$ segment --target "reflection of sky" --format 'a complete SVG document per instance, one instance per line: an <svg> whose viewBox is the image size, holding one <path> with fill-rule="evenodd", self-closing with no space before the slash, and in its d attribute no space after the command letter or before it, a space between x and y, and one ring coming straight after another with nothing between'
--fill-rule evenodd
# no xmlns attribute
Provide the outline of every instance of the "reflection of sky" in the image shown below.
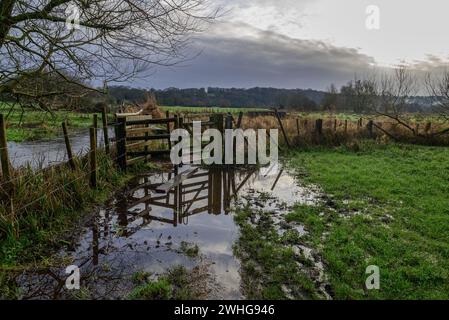
<svg viewBox="0 0 449 320"><path fill-rule="evenodd" d="M87 227L74 251L64 253L74 257L74 264L82 266L81 270L82 274L93 274L84 280L86 285L94 286L100 296L103 291L114 290L108 286L115 286L122 278L119 288L130 284L125 284L136 271L145 271L155 274L162 274L169 268L176 265L183 265L188 268L192 268L203 262L209 265L209 269L219 290L211 295L211 298L224 299L241 299L240 286L239 261L233 256L233 245L238 236L239 232L232 215L202 213L191 216L175 227L171 224L137 217L134 221L130 221L145 207L140 204L131 208L119 195L116 205L106 210L102 209L98 214L99 221L96 229L92 226ZM262 192L270 192L274 182L278 181L271 194L280 200L290 204L297 201L305 201L304 189L298 187L293 176L286 171L282 171L280 165L276 163L253 174L237 195L243 196L252 189ZM180 251L182 241L192 245L199 245L200 258L189 258ZM170 219L174 217L173 210L150 204L150 215ZM168 180L168 174L154 174L147 179L147 183L164 182ZM95 244L94 235L98 235L98 265L94 264L93 256ZM249 171L235 173L237 186L248 176ZM191 209L207 206L207 198L194 204ZM207 181L209 176L193 178L184 183L198 182L202 178ZM134 197L142 197L146 194L140 189L132 193ZM98 282L97 274L101 276L104 282ZM125 213L127 218L124 226L122 222ZM186 194L184 201L190 199ZM144 183L144 179L140 179L140 184ZM207 195L207 190L200 195ZM122 195L126 198L131 195Z"/></svg>

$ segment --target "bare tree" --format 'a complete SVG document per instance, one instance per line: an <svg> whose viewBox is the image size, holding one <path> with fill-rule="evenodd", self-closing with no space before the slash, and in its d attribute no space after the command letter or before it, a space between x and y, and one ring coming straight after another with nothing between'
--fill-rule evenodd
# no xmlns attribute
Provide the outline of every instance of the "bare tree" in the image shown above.
<svg viewBox="0 0 449 320"><path fill-rule="evenodd" d="M376 90L377 86L376 81L374 76L362 80L356 77L346 85L342 86L341 90L340 90L344 106L353 112L358 113L370 113L375 111L376 107L377 94Z"/></svg>
<svg viewBox="0 0 449 320"><path fill-rule="evenodd" d="M430 74L426 75L425 84L429 95L433 101L433 105L439 115L447 121L449 120L449 71L445 71L440 77L434 77Z"/></svg>
<svg viewBox="0 0 449 320"><path fill-rule="evenodd" d="M332 83L325 94L323 100L322 104L324 109L327 111L333 112L337 110L338 101L339 93L335 85Z"/></svg>
<svg viewBox="0 0 449 320"><path fill-rule="evenodd" d="M415 128L410 125L405 117L405 113L407 105L409 99L416 94L417 84L413 74L406 66L402 65L396 68L392 74L384 74L379 81L378 96L379 104L377 112L378 114L389 118L393 120L397 123L411 131L415 135L417 134Z"/></svg>
<svg viewBox="0 0 449 320"><path fill-rule="evenodd" d="M125 81L156 65L169 66L186 58L182 51L189 42L191 34L202 30L204 24L213 20L218 12L207 7L207 0L0 0L0 94L7 94L35 99L46 98L63 93L52 85L52 90L41 90L22 85L34 77L42 78L46 74L55 74L63 81L70 82L90 90L92 80L110 81Z"/></svg>

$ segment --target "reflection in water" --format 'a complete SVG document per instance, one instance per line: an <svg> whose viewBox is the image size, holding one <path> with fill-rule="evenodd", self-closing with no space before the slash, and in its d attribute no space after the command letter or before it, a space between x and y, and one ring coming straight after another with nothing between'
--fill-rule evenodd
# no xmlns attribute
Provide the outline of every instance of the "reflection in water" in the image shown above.
<svg viewBox="0 0 449 320"><path fill-rule="evenodd" d="M141 217L143 223L147 225L152 221L156 221L171 224L175 227L179 224L187 225L190 217L204 213L219 215L223 213L227 215L230 211L231 201L255 171L244 172L239 174L237 180L241 180L237 185L235 171L230 169L226 170L215 168L206 170L197 168L184 171L185 179L178 181L172 177L172 173L161 175L163 176L144 177L142 183L129 191L127 197L118 204L117 209L119 216L119 225L125 228ZM156 215L161 213L166 215ZM131 218L127 217L131 214Z"/></svg>
<svg viewBox="0 0 449 320"><path fill-rule="evenodd" d="M65 267L22 273L18 279L25 299L35 298L42 299L61 299L74 297L104 299L122 298L135 286L132 282L132 275L137 271L150 272L156 276L174 265L183 265L189 269L202 262L208 263L213 284L208 298L223 299L243 299L240 288L239 261L234 257L232 248L234 241L238 236L238 230L230 213L235 201L248 193L272 191L275 196L290 204L299 201L306 202L315 196L298 187L293 177L275 167L258 170L239 170L227 167L206 168L183 168L182 174L175 177L173 172L153 174L140 177L104 211L102 209L82 235L79 243L73 246L74 250L60 252L60 256L71 260L69 264L80 266L82 291L70 292L64 287L66 276L64 273ZM198 245L201 255L196 258L189 257L182 252L182 242Z"/></svg>

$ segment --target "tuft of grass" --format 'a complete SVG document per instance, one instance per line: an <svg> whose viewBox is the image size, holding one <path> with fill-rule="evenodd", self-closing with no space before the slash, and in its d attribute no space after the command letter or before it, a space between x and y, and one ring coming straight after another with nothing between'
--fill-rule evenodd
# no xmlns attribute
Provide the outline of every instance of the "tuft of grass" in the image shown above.
<svg viewBox="0 0 449 320"><path fill-rule="evenodd" d="M143 271L138 271L134 273L132 279L134 283L139 284L143 283L147 281L151 275L151 273Z"/></svg>
<svg viewBox="0 0 449 320"><path fill-rule="evenodd" d="M167 300L172 298L172 287L167 279L159 279L159 280L152 282L147 283L138 287L129 295L128 299L133 300Z"/></svg>
<svg viewBox="0 0 449 320"><path fill-rule="evenodd" d="M128 299L133 300L191 300L201 298L198 290L194 287L200 285L194 280L196 279L184 266L176 266L171 268L157 280L153 281L146 279L147 281L133 290L128 296Z"/></svg>
<svg viewBox="0 0 449 320"><path fill-rule="evenodd" d="M183 241L182 240L180 247L181 252L185 254L187 256L191 258L197 257L199 253L199 248L197 244L187 243L189 242Z"/></svg>

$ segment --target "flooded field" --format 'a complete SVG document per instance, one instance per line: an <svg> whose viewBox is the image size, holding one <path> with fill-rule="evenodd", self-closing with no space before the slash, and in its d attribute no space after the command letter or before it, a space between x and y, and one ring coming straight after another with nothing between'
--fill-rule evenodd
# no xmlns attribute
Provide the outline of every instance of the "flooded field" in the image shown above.
<svg viewBox="0 0 449 320"><path fill-rule="evenodd" d="M61 133L61 136L46 140L30 141L18 143L14 142L8 142L8 146L11 164L16 168L29 164L32 168L37 169L43 168L63 162L67 160L67 153L64 138ZM89 149L89 133L88 128L84 130L80 130L70 136L70 139L73 152L77 155L83 155L87 153ZM97 137L98 145L103 147L104 143L103 132L100 128L97 132ZM109 137L114 137L114 129L109 129Z"/></svg>
<svg viewBox="0 0 449 320"><path fill-rule="evenodd" d="M75 241L57 255L64 263L55 267L29 270L16 275L15 280L19 285L22 299L65 299L80 298L103 299L125 299L134 288L133 277L136 273L148 273L155 279L171 267L182 265L189 270L200 267L208 275L205 285L206 299L245 299L241 284L241 268L239 259L234 255L234 244L239 236L239 229L234 220L233 210L239 206L251 206L257 209L274 211L273 220L281 233L284 228L281 219L274 219L296 203L313 204L320 195L317 191L300 187L293 175L277 164L270 167L239 170L232 168L190 168L185 166L180 170L185 172L183 180L173 188L169 187L174 178L174 172L153 173L138 177L124 190L120 192L103 208L98 209ZM70 264L80 267L81 281L81 290L66 290L65 283L67 276L64 268ZM270 191L270 200L263 202L257 200ZM294 226L300 234L305 232L301 225Z"/></svg>

